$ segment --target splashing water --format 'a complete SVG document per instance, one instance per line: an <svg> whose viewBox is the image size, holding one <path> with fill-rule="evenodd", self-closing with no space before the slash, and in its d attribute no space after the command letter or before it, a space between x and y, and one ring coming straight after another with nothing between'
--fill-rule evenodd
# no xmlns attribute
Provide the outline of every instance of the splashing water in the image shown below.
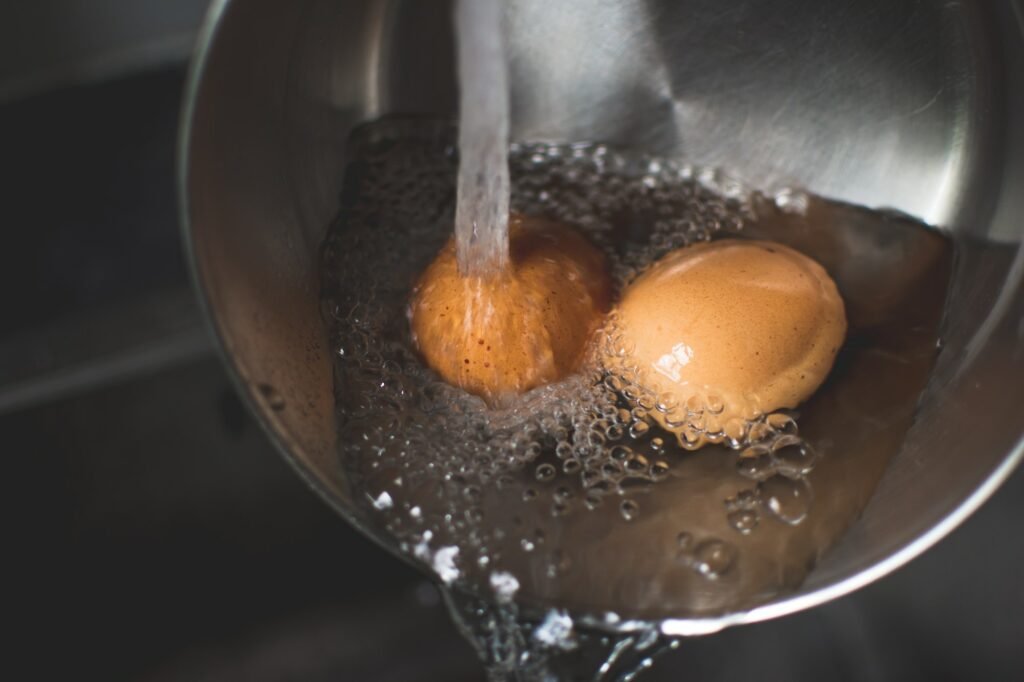
<svg viewBox="0 0 1024 682"><path fill-rule="evenodd" d="M458 0L455 10L460 91L459 162L455 227L457 257L462 275L485 276L501 271L508 262L508 224L510 185L508 161L509 98L501 0Z"/></svg>

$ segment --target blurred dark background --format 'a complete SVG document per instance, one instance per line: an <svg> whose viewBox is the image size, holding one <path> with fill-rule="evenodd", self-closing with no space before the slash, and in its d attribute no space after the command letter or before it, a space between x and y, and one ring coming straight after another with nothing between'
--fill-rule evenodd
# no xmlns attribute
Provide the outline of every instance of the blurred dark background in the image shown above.
<svg viewBox="0 0 1024 682"><path fill-rule="evenodd" d="M0 4L0 181L5 242L0 249L0 430L4 467L0 482L4 578L0 606L6 634L0 645L0 679L205 680L482 680L472 654L449 623L430 583L350 529L310 493L276 454L229 386L193 298L179 241L175 189L175 142L187 56L206 3L202 0L39 0ZM789 618L685 642L649 680L1023 680L1024 671L1024 471L1019 471L984 508L939 546L897 573L847 598Z"/></svg>

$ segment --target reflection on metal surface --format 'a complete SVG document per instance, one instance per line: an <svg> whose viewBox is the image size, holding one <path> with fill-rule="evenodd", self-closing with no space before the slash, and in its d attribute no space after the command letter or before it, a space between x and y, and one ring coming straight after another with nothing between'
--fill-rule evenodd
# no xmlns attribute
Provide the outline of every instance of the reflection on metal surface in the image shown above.
<svg viewBox="0 0 1024 682"><path fill-rule="evenodd" d="M987 70L992 59L976 32L976 8L949 2L942 6L902 2L814 3L731 3L726 11L714 0L679 3L635 0L627 3L599 3L577 0L556 4L531 0L512 3L517 136L526 138L587 139L633 144L683 155L699 165L728 168L761 189L798 185L822 195L872 207L899 209L934 225L948 222L959 205L963 174L969 173L970 152L977 143L972 110L990 106L977 72Z"/></svg>

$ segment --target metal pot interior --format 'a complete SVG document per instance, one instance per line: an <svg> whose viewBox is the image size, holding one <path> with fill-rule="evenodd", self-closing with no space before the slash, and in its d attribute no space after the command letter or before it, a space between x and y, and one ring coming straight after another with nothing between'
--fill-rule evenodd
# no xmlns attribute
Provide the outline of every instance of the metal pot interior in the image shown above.
<svg viewBox="0 0 1024 682"><path fill-rule="evenodd" d="M958 253L942 328L943 347L910 432L859 522L814 571L799 592L729 619L741 623L778 616L828 600L886 574L933 544L985 500L1022 456L1024 290L1021 286L1024 201L1024 9L1019 2L921 3L912 0L821 3L800 0L731 3L726 11L714 1L515 0L508 3L514 139L598 140L732 170L747 184L765 190L791 186L867 207L896 209L957 236ZM239 0L214 2L191 80L181 168L186 237L202 298L238 383L284 453L313 487L354 524L362 524L336 461L331 364L319 307L318 247L336 210L348 133L357 123L395 112L454 116L455 90L450 10L446 4L393 0Z"/></svg>

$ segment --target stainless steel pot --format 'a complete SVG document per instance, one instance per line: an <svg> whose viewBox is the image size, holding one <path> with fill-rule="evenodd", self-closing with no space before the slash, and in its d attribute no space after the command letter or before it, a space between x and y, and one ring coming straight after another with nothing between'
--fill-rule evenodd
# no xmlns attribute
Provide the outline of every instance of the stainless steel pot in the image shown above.
<svg viewBox="0 0 1024 682"><path fill-rule="evenodd" d="M961 244L943 327L944 346L911 431L862 518L795 594L723 620L666 622L666 632L688 633L780 616L833 599L890 572L934 544L980 505L1009 473L1024 453L1024 220L1024 4L1015 0L929 3L907 0L731 2L727 7L714 0L509 0L509 19L514 139L599 140L735 170L749 184L764 189L791 186L866 206L897 209L956 234ZM408 0L221 0L213 4L193 69L182 141L181 182L186 238L202 298L238 384L289 461L348 521L360 525L344 476L336 465L331 363L318 307L318 247L336 208L347 135L355 123L395 111L453 115L455 96L450 10L446 3Z"/></svg>

